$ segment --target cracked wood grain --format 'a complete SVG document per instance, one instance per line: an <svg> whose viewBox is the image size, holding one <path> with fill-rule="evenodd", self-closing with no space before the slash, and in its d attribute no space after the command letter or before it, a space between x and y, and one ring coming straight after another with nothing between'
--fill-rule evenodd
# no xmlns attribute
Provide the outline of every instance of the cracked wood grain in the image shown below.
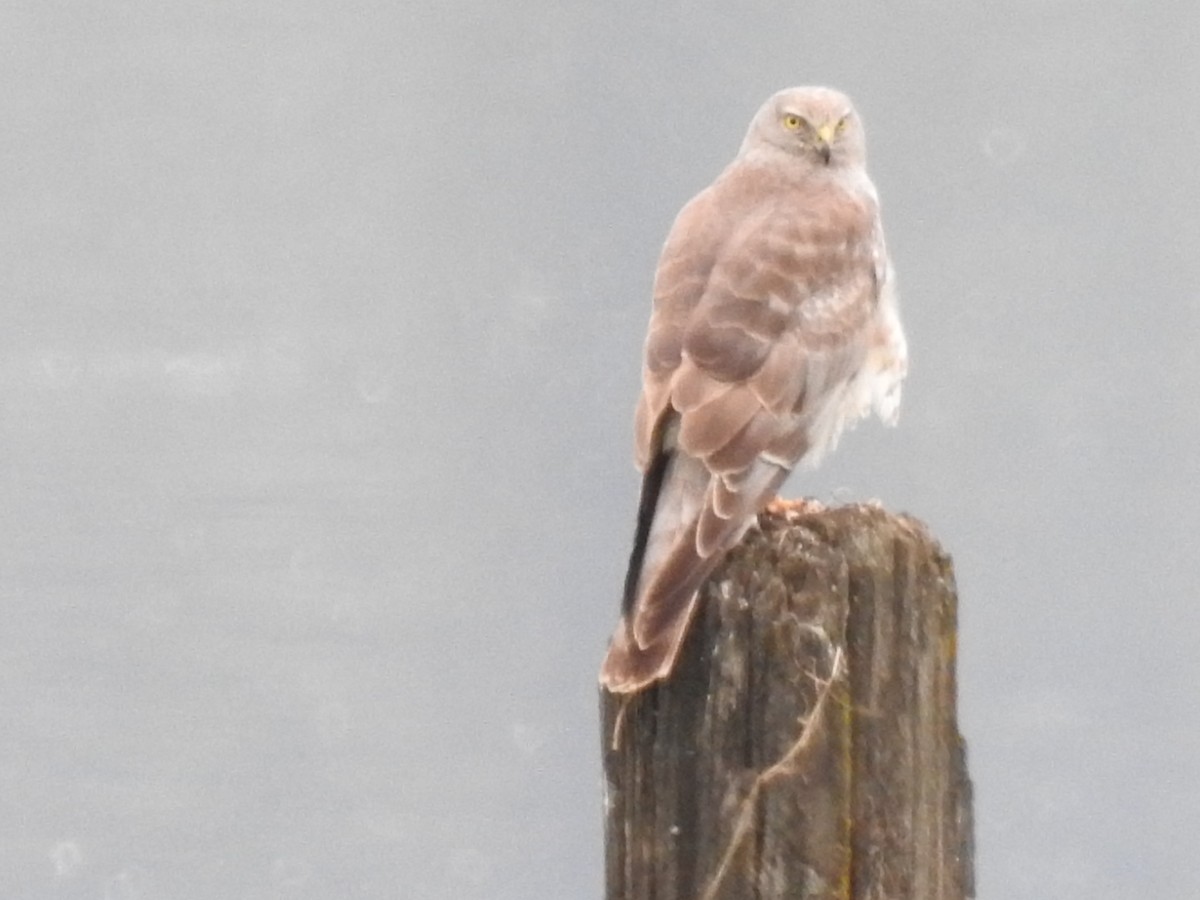
<svg viewBox="0 0 1200 900"><path fill-rule="evenodd" d="M670 680L633 697L602 696L606 806L606 900L767 900L799 898L854 900L960 900L973 895L971 792L955 711L956 599L951 562L918 521L864 505L825 510L810 504L776 504L710 579L679 666Z"/></svg>

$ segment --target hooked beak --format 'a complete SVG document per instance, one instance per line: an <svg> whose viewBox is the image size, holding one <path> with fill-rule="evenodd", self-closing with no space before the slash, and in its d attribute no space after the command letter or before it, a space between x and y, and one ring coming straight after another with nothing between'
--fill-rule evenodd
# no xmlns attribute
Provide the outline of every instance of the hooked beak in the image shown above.
<svg viewBox="0 0 1200 900"><path fill-rule="evenodd" d="M831 157L831 144L835 135L836 123L827 123L816 130L818 139L817 150L823 162L828 164Z"/></svg>

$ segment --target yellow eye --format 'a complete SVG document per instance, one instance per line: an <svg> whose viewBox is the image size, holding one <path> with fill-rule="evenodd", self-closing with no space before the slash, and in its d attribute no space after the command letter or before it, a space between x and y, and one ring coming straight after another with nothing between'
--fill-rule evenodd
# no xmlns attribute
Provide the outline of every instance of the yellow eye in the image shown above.
<svg viewBox="0 0 1200 900"><path fill-rule="evenodd" d="M803 121L799 116L792 114L788 114L783 117L782 121L785 128L792 131L796 131L800 128Z"/></svg>
<svg viewBox="0 0 1200 900"><path fill-rule="evenodd" d="M848 117L844 116L837 123L835 127L835 134L840 134L844 132L847 126L848 122Z"/></svg>

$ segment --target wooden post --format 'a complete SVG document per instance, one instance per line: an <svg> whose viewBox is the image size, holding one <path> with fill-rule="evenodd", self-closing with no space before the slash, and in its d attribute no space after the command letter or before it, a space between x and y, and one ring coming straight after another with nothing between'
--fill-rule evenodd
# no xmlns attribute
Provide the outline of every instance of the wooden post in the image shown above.
<svg viewBox="0 0 1200 900"><path fill-rule="evenodd" d="M678 666L669 681L627 698L602 693L606 806L606 900L959 900L974 896L971 788L955 712L956 597L951 562L919 521L867 505L822 510L815 504L776 504L709 580Z"/></svg>

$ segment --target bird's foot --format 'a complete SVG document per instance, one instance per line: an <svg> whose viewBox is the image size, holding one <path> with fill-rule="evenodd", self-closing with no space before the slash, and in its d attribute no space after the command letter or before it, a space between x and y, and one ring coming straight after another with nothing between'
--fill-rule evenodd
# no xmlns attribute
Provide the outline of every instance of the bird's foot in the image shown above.
<svg viewBox="0 0 1200 900"><path fill-rule="evenodd" d="M808 498L786 499L777 497L767 503L763 511L769 515L779 517L790 522L804 515L822 512L826 507L816 499Z"/></svg>

